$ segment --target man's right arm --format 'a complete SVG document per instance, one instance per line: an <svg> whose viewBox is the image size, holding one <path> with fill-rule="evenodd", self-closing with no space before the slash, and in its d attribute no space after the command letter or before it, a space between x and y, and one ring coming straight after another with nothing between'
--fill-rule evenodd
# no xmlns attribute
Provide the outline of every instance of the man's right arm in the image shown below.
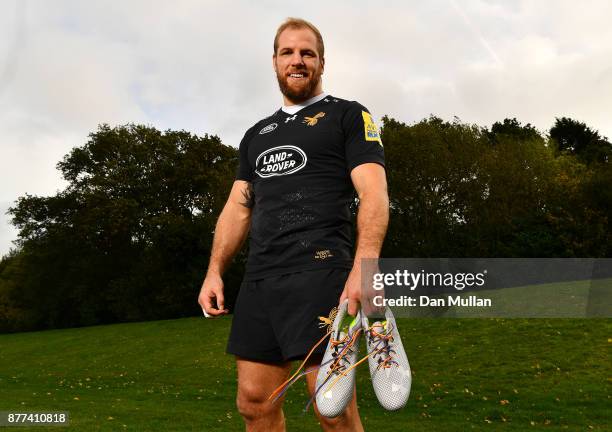
<svg viewBox="0 0 612 432"><path fill-rule="evenodd" d="M242 180L235 180L226 203L218 219L215 230L210 260L206 276L198 298L198 302L206 313L212 316L216 316L228 313L224 303L222 274L242 245L249 231L251 212L254 202L252 183Z"/></svg>

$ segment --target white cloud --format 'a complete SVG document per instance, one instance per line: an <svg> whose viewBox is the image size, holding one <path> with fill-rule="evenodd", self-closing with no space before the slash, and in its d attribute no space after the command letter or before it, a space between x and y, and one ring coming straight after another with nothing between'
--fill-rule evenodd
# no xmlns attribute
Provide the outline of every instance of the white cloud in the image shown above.
<svg viewBox="0 0 612 432"><path fill-rule="evenodd" d="M256 2L148 1L11 1L2 2L0 17L0 167L4 180L0 183L0 202L11 202L24 193L47 195L64 186L54 165L73 147L82 144L99 123L145 122L162 129L185 129L198 134L215 133L227 144L237 145L246 129L258 119L273 112L281 101L271 66L272 39L277 25L288 16L301 16L314 22L322 31L326 44L325 90L337 96L361 101L378 117L387 114L411 123L432 113L448 119L455 115L466 121L486 125L509 116L547 131L556 116L572 116L612 138L612 25L612 3L603 0L584 2L541 0L504 1L462 0L371 2L347 1L294 3L275 1ZM0 231L0 253L8 251L7 237L11 231ZM0 227L7 220L0 215Z"/></svg>

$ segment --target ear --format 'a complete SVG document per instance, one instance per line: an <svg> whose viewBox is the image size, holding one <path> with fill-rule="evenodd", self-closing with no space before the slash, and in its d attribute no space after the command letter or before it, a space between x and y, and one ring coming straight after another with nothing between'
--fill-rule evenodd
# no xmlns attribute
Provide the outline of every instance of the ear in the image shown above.
<svg viewBox="0 0 612 432"><path fill-rule="evenodd" d="M324 70L325 63L325 59L323 56L321 59L321 74L323 74Z"/></svg>
<svg viewBox="0 0 612 432"><path fill-rule="evenodd" d="M276 73L276 53L274 53L272 57L272 63L273 69Z"/></svg>

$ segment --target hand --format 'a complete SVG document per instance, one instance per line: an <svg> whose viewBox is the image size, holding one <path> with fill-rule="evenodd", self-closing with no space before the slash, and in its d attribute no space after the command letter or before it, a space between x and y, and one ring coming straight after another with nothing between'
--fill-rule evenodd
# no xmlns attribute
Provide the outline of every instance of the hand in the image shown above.
<svg viewBox="0 0 612 432"><path fill-rule="evenodd" d="M356 260L347 280L343 291L340 298L340 303L347 299L349 300L348 313L354 316L360 307L363 314L367 316L378 314L384 315L384 308L374 307L373 298L378 295L384 296L384 291L375 291L372 287L373 274L379 271L377 260L372 259L368 259L363 266L361 260Z"/></svg>
<svg viewBox="0 0 612 432"><path fill-rule="evenodd" d="M366 259L362 261L361 274L362 282L361 289L361 306L362 314L369 317L385 316L385 308L383 307L374 305L374 298L378 296L385 298L385 290L376 290L373 285L374 275L381 272L380 271L378 263L378 259Z"/></svg>
<svg viewBox="0 0 612 432"><path fill-rule="evenodd" d="M213 316L213 317L225 314L229 312L224 305L224 294L223 296L224 284L222 278L217 275L207 275L204 281L198 298L198 302L202 308L205 316Z"/></svg>
<svg viewBox="0 0 612 432"><path fill-rule="evenodd" d="M340 298L340 303L341 303L348 299L348 312L350 315L355 316L359 308L361 295L361 275L360 266L354 266L349 275L346 282L345 281L345 286Z"/></svg>

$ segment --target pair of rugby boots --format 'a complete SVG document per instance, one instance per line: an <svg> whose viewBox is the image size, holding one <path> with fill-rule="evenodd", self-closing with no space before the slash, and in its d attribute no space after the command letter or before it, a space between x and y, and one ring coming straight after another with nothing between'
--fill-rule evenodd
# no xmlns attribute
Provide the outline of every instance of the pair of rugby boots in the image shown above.
<svg viewBox="0 0 612 432"><path fill-rule="evenodd" d="M359 311L355 317L348 315L348 302L346 301L339 305L335 318L330 323L330 338L317 375L315 398L319 412L325 417L337 417L343 412L352 398L355 385L355 377L356 367L367 359L375 393L381 405L388 410L398 410L406 404L410 391L412 378L409 363L391 310L387 307L385 311L385 320L377 321L370 325L368 318ZM367 346L367 355L359 361L358 356L359 340L362 333L365 337Z"/></svg>

